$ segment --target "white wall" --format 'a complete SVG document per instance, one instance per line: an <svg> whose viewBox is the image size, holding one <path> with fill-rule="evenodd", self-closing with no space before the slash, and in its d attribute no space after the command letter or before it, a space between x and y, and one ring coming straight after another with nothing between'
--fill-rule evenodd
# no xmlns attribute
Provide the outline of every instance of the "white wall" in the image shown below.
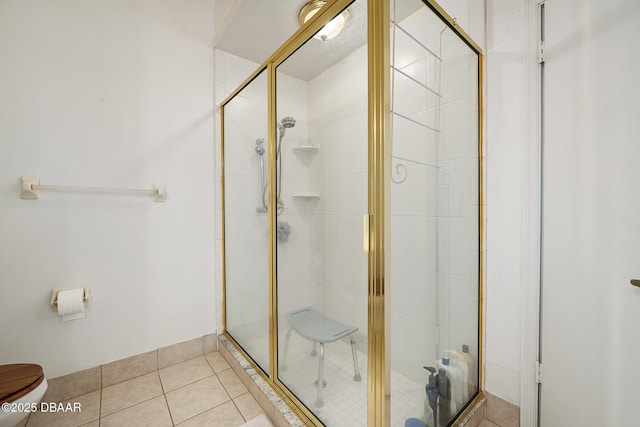
<svg viewBox="0 0 640 427"><path fill-rule="evenodd" d="M520 403L522 319L523 277L522 251L523 247L523 203L524 155L528 140L526 115L527 63L525 56L525 1L487 0L487 44L485 80L486 172L486 245L487 249L486 268L486 372L485 385L487 391L516 405Z"/></svg>
<svg viewBox="0 0 640 427"><path fill-rule="evenodd" d="M214 332L217 326L214 274L214 196L211 183L214 177L213 158L212 45L202 24L213 25L212 7L206 2L82 1L62 0L57 2L6 0L0 4L0 94L0 305L0 363L33 362L41 364L50 378ZM154 182L166 184L170 200L157 204L146 197L42 193L39 201L22 200L17 196L20 175L39 175L43 184L137 188L150 188ZM85 319L62 323L48 305L53 287L71 287L88 285L94 294Z"/></svg>

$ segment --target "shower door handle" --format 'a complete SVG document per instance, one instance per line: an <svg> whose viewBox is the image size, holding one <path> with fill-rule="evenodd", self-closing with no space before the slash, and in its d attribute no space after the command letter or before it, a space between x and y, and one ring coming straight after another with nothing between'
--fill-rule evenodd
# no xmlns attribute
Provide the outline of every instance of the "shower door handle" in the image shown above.
<svg viewBox="0 0 640 427"><path fill-rule="evenodd" d="M364 213L363 218L363 252L368 253L370 252L370 215Z"/></svg>
<svg viewBox="0 0 640 427"><path fill-rule="evenodd" d="M631 285L638 287L640 287L640 280L638 279L631 279L630 281Z"/></svg>

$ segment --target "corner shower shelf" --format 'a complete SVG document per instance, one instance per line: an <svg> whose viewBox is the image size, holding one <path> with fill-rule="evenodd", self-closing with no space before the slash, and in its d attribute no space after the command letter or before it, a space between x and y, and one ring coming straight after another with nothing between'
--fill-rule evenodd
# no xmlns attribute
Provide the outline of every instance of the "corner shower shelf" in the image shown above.
<svg viewBox="0 0 640 427"><path fill-rule="evenodd" d="M292 193L292 197L293 199L302 200L316 200L320 199L320 193L318 192L294 192Z"/></svg>
<svg viewBox="0 0 640 427"><path fill-rule="evenodd" d="M319 150L319 146L306 145L305 146L301 146L293 147L292 149L294 153L297 153L307 155L314 154L318 152Z"/></svg>

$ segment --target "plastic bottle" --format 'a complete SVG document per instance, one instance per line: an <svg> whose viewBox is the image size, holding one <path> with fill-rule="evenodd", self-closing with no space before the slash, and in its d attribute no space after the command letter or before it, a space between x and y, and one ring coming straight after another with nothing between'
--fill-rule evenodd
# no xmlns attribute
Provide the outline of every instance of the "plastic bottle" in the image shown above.
<svg viewBox="0 0 640 427"><path fill-rule="evenodd" d="M452 416L451 407L451 395L450 382L445 368L439 368L437 377L438 389L438 400L437 423L438 427L445 427ZM437 365L441 365L441 361L438 361Z"/></svg>
<svg viewBox="0 0 640 427"><path fill-rule="evenodd" d="M448 350L444 353L449 356L451 365L455 371L455 376L451 379L456 383L454 384L455 394L453 397L455 399L456 405L459 408L465 405L469 397L468 390L468 366L461 353L453 350Z"/></svg>
<svg viewBox="0 0 640 427"><path fill-rule="evenodd" d="M437 381L438 376L435 374L436 370L434 367L424 367L424 369L428 370L430 374L425 389L427 398L425 398L423 420L428 427L435 427L435 420L437 419L438 385Z"/></svg>
<svg viewBox="0 0 640 427"><path fill-rule="evenodd" d="M451 359L445 356L437 363L438 369L444 369L446 373L449 383L450 412L453 414L457 413L458 405L455 398L460 394L459 390L461 370L451 364Z"/></svg>
<svg viewBox="0 0 640 427"><path fill-rule="evenodd" d="M469 346L463 343L461 355L468 367L468 375L467 379L468 395L473 396L477 389L476 383L477 379L476 370L476 366L474 357L469 353Z"/></svg>

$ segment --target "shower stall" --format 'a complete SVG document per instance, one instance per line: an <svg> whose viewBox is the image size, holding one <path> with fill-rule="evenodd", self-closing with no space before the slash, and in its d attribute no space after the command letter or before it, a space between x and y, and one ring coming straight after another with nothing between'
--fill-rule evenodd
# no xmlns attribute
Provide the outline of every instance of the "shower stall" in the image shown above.
<svg viewBox="0 0 640 427"><path fill-rule="evenodd" d="M222 103L223 332L277 392L293 403L295 412L306 424L334 426L457 426L482 395L482 172L481 109L482 54L479 48L441 7L432 0L330 0ZM346 24L340 34L313 38L338 15Z"/></svg>

